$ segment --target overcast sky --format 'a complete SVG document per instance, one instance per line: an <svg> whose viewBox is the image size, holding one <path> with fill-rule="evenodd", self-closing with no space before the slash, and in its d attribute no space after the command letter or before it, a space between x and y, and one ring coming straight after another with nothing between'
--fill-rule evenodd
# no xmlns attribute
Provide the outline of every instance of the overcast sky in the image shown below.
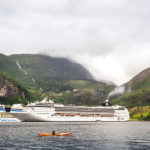
<svg viewBox="0 0 150 150"><path fill-rule="evenodd" d="M46 53L53 56L59 56L68 57L82 64L93 74L96 79L112 81L119 85L126 82L139 72L150 66L150 0L0 0L0 53L8 54L21 53L40 53L38 52Z"/></svg>

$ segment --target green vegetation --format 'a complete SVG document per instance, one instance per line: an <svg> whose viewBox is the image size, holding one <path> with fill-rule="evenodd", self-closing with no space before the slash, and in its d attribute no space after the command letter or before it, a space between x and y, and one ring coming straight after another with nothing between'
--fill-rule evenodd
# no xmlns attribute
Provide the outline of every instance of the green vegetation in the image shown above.
<svg viewBox="0 0 150 150"><path fill-rule="evenodd" d="M8 98L9 97L1 97L0 101L2 101L8 104L13 103L20 102L25 103L29 100L38 100L42 97L47 96L52 99L56 102L67 104L90 105L97 105L101 104L103 100L107 97L108 93L116 86L112 85L107 85L106 83L95 81L90 73L81 65L77 63L64 58L59 58L41 55L34 55L28 54L16 55L6 56L0 53L0 70L7 73L7 74L4 73L8 80L12 82L16 86L20 89L20 94L22 90L25 95L25 99L22 98L21 94L15 95L17 96L12 95ZM21 66L22 70L18 67L17 61ZM40 94L40 86L44 90Z"/></svg>
<svg viewBox="0 0 150 150"><path fill-rule="evenodd" d="M135 107L129 108L130 115L130 119L131 121L142 120L150 120L150 106L137 106L139 107Z"/></svg>
<svg viewBox="0 0 150 150"><path fill-rule="evenodd" d="M7 73L9 75L15 79L23 78L22 79L22 81L24 77L24 73L19 70L16 64L16 62L9 58L9 57L2 54L0 54L0 70Z"/></svg>
<svg viewBox="0 0 150 150"><path fill-rule="evenodd" d="M19 80L27 87L30 88L28 87L36 88L41 87L45 90L43 91L49 91L58 92L64 89L63 88L63 87L66 88L64 85L66 81L75 80L82 79L80 80L92 79L92 77L88 71L83 67L80 64L76 63L64 58L57 58L48 56L40 55L22 54L24 55L13 55L9 57L15 62L18 61L21 66L22 66L23 70L27 72L26 79L23 81L20 80L22 80L22 76L19 78L17 79ZM34 82L30 80L34 78L36 82L35 84ZM69 89L72 87L68 87Z"/></svg>
<svg viewBox="0 0 150 150"><path fill-rule="evenodd" d="M47 95L50 98L48 99L52 99L55 103L62 103L66 105L71 104L79 105L83 105L92 106L101 105L106 98L109 92L113 89L114 89L114 85L111 85L109 86L104 83L91 80L70 80L72 81L65 82L64 85L70 87L70 89L68 88L61 90L62 92L57 93L55 92L48 92Z"/></svg>
<svg viewBox="0 0 150 150"><path fill-rule="evenodd" d="M81 105L93 106L97 105L101 105L101 104L106 97L101 95L102 96L97 96L93 90L87 89L83 89L81 90L73 92L75 91L67 91L60 94L52 93L49 95L49 98L53 100L56 103L62 103L66 105L70 104Z"/></svg>
<svg viewBox="0 0 150 150"><path fill-rule="evenodd" d="M66 84L71 86L75 89L87 89L85 88L92 89L99 89L103 90L104 89L110 91L110 89L112 89L116 86L112 85L109 85L109 86L105 83L92 80L71 80L68 82L66 82Z"/></svg>
<svg viewBox="0 0 150 150"><path fill-rule="evenodd" d="M114 104L117 104L122 105L128 107L141 106L145 106L150 105L150 88L148 89L142 89L133 91L129 93L127 93L123 95L119 96L119 97L113 100L110 101Z"/></svg>

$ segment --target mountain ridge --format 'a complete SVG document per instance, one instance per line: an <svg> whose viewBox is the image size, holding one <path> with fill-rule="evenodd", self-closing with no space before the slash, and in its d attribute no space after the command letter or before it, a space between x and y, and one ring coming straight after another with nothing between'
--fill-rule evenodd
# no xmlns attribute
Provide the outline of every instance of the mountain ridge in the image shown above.
<svg viewBox="0 0 150 150"><path fill-rule="evenodd" d="M47 96L55 101L63 102L67 104L72 103L87 105L93 105L99 104L104 101L108 94L115 86L106 84L106 83L94 80L93 76L81 65L75 62L69 60L65 58L61 58L42 55L36 54L15 54L7 56L1 54L0 57L3 59L0 59L0 70L1 70L7 73L24 86L31 91L37 91L42 93L40 95ZM74 90L78 90L75 95ZM68 99L67 101L64 99Z"/></svg>
<svg viewBox="0 0 150 150"><path fill-rule="evenodd" d="M128 107L139 106L145 106L150 105L150 68L147 68L139 73L131 79L126 83L121 86L124 86L125 88L125 92L120 96L115 99L114 99L111 101L115 104L118 104L123 105Z"/></svg>
<svg viewBox="0 0 150 150"><path fill-rule="evenodd" d="M17 55L11 55L10 57L14 60L19 62L19 63L22 67L30 76L36 80L38 85L41 86L44 86L42 87L43 89L46 85L48 81L50 84L54 84L55 81L56 82L60 82L73 79L93 79L92 75L83 67L79 64L71 61L64 58L60 58L42 55L37 55L31 54L33 55L27 54L21 54ZM44 81L46 80L47 82ZM27 81L26 83L28 83ZM54 82L52 83L50 82Z"/></svg>

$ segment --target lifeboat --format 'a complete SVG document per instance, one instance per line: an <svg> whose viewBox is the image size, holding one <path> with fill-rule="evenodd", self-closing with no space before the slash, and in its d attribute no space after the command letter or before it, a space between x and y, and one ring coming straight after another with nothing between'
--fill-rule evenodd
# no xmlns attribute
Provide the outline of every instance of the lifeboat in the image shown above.
<svg viewBox="0 0 150 150"><path fill-rule="evenodd" d="M58 133L54 135L50 133L40 133L39 135L40 137L45 136L68 136L72 134L72 132L68 132L70 133Z"/></svg>

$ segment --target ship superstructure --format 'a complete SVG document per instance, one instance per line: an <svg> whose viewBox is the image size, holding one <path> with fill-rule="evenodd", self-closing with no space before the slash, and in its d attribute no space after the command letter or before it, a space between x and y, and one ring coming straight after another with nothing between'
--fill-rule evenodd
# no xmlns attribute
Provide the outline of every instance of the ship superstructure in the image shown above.
<svg viewBox="0 0 150 150"><path fill-rule="evenodd" d="M20 122L20 120L16 118L11 114L6 112L6 109L4 105L0 105L0 122ZM15 111L15 110L14 109L14 111Z"/></svg>
<svg viewBox="0 0 150 150"><path fill-rule="evenodd" d="M22 112L11 112L15 117L22 121L36 122L41 121L68 122L70 121L71 122L77 121L82 122L82 121L86 122L101 121L128 121L129 119L129 113L127 109L127 108L120 106L110 106L107 102L105 106L92 107L82 106L77 106L73 105L65 106L62 104L54 104L54 102L52 101L48 101L44 100L44 101L33 103L27 105Z"/></svg>

